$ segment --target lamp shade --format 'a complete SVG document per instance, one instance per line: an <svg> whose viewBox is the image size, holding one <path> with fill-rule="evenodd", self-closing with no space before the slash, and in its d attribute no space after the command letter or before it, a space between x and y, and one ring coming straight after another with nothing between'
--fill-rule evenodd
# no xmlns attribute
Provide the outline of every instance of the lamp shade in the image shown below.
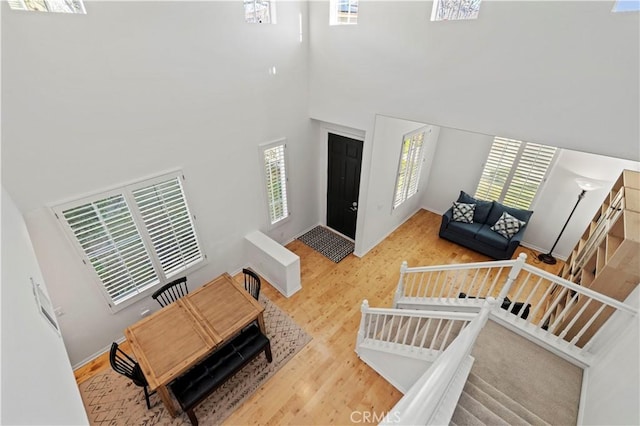
<svg viewBox="0 0 640 426"><path fill-rule="evenodd" d="M585 191L589 191L594 190L599 188L600 186L591 181L588 180L583 178L576 178L575 181L576 183L580 188L581 189Z"/></svg>

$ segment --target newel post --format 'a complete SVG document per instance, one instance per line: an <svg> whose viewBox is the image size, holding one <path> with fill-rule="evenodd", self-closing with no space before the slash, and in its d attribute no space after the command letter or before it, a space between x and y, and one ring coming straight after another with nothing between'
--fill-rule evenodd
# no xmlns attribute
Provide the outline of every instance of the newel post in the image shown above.
<svg viewBox="0 0 640 426"><path fill-rule="evenodd" d="M365 332L366 316L368 312L369 308L368 300L364 299L361 305L361 320L358 332L357 334L356 353L358 353L358 349L365 338Z"/></svg>
<svg viewBox="0 0 640 426"><path fill-rule="evenodd" d="M521 253L516 260L511 268L511 270L508 275L507 281L500 292L497 298L497 304L501 305L508 293L512 285L518 276L524 265L527 257L525 253Z"/></svg>
<svg viewBox="0 0 640 426"><path fill-rule="evenodd" d="M408 268L407 261L403 261L400 268L400 275L398 285L396 291L394 295L393 308L397 308L398 301L404 296L404 277Z"/></svg>

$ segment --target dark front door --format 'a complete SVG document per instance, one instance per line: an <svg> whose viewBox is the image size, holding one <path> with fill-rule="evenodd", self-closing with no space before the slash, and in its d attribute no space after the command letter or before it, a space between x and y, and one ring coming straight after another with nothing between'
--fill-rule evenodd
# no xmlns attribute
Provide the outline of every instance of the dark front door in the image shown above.
<svg viewBox="0 0 640 426"><path fill-rule="evenodd" d="M328 138L328 171L327 194L327 226L355 240L355 235L357 216L362 154L362 141L357 140L335 134L329 133Z"/></svg>

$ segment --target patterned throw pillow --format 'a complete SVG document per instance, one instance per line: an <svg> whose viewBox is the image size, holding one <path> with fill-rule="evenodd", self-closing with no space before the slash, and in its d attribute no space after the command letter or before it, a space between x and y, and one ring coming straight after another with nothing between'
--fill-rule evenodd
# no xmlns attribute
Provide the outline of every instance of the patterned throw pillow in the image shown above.
<svg viewBox="0 0 640 426"><path fill-rule="evenodd" d="M490 229L498 233L509 240L527 223L514 217L507 212L503 212L502 216L498 220Z"/></svg>
<svg viewBox="0 0 640 426"><path fill-rule="evenodd" d="M458 202L453 202L453 213L452 215L453 221L467 223L473 223L473 218L476 204L470 204Z"/></svg>

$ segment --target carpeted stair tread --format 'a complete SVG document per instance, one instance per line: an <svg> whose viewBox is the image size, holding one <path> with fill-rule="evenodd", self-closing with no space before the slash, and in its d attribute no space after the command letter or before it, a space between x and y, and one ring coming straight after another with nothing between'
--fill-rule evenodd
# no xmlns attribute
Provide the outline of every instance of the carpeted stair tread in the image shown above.
<svg viewBox="0 0 640 426"><path fill-rule="evenodd" d="M583 373L582 369L532 341L490 319L480 333L472 350L471 354L475 359L471 372L512 399L548 424L567 425L577 423L578 411ZM514 412L527 420L525 416L509 407Z"/></svg>
<svg viewBox="0 0 640 426"><path fill-rule="evenodd" d="M524 425L529 423L498 400L489 394L485 392L479 387L469 381L467 381L464 388L464 391L498 416L510 425Z"/></svg>
<svg viewBox="0 0 640 426"><path fill-rule="evenodd" d="M493 386L472 372L468 377L467 382L477 389L481 391L516 416L522 420L519 424L544 425L550 425L534 413Z"/></svg>
<svg viewBox="0 0 640 426"><path fill-rule="evenodd" d="M465 409L484 424L495 426L509 426L509 423L508 423L489 408L474 398L465 391L464 390L459 399L458 404Z"/></svg>
<svg viewBox="0 0 640 426"><path fill-rule="evenodd" d="M481 421L462 406L458 405L455 410L451 419L450 424L460 425L465 426L486 426Z"/></svg>

